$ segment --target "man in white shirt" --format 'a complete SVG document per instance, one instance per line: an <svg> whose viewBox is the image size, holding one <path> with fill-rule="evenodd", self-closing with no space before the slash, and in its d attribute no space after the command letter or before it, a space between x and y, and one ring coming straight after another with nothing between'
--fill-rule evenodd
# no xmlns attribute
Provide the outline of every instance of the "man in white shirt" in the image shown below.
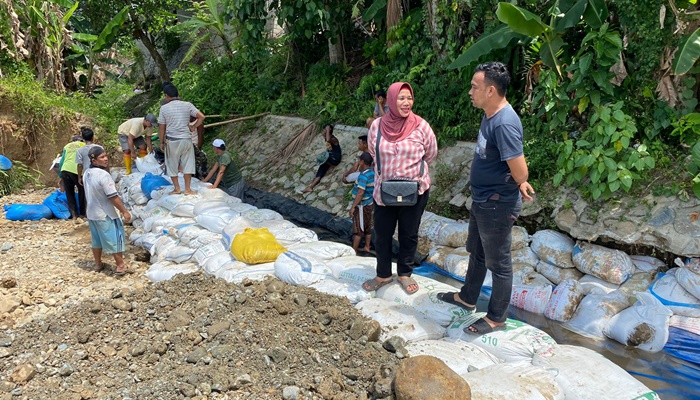
<svg viewBox="0 0 700 400"><path fill-rule="evenodd" d="M88 156L91 161L91 166L84 174L83 179L87 200L87 216L92 238L92 249L95 265L94 270L99 273L104 267L101 260L102 253L112 254L116 264L115 274L120 276L126 274L127 268L124 262L123 254L126 248L126 243L123 223L116 211L119 210L127 222L131 219L131 215L124 205L119 196L114 182L111 176L107 171L108 157L103 148L97 146L90 149Z"/></svg>

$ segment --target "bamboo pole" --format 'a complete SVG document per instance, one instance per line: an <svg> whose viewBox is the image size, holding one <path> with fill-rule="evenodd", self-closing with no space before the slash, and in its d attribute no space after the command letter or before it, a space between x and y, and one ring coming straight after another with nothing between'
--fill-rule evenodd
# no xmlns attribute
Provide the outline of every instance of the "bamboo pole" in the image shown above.
<svg viewBox="0 0 700 400"><path fill-rule="evenodd" d="M265 113L258 114L250 116L242 117L224 121L214 123L205 125L203 126L204 128L208 128L222 125L234 122L237 122L252 119L261 117L269 114L269 112L265 112Z"/></svg>

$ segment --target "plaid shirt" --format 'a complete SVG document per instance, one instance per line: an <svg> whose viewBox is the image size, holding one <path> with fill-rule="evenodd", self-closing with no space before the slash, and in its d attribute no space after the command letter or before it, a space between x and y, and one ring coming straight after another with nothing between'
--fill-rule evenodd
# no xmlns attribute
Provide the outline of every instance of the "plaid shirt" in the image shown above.
<svg viewBox="0 0 700 400"><path fill-rule="evenodd" d="M419 195L423 193L430 188L431 183L428 166L437 156L437 143L435 135L429 124L425 120L403 140L396 142L388 142L383 135L379 145L381 170L382 176L377 173L375 177L375 189L373 195L376 204L383 206L381 199L381 184L383 176L388 179L399 178L416 179L420 180ZM381 119L376 119L371 125L368 135L368 150L375 161L375 172L377 172L376 153L376 141L378 127ZM419 177L422 160L425 160L423 175Z"/></svg>

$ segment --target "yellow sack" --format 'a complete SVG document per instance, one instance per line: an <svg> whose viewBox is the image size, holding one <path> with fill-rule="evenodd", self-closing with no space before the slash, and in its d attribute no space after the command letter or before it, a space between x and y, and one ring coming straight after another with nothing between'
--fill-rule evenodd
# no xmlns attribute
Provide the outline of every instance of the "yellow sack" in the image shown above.
<svg viewBox="0 0 700 400"><path fill-rule="evenodd" d="M271 234L267 228L246 228L244 232L235 236L231 244L231 252L236 259L247 264L258 264L270 262L274 262L280 254L288 250L278 243L273 234Z"/></svg>

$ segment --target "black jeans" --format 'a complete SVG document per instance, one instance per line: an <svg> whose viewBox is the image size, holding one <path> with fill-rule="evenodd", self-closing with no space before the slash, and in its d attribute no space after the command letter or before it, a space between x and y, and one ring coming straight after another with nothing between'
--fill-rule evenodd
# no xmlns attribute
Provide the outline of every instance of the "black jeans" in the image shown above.
<svg viewBox="0 0 700 400"><path fill-rule="evenodd" d="M397 275L402 276L411 276L413 267L418 238L418 231L421 219L429 198L429 190L418 196L417 204L410 206L385 206L375 205L374 218L374 224L375 236L374 240L377 259L377 277L382 278L388 278L392 276L392 243L394 233L398 224L399 255L397 261Z"/></svg>
<svg viewBox="0 0 700 400"><path fill-rule="evenodd" d="M86 216L86 201L84 187L78 183L78 175L67 171L62 171L61 174L66 194L69 211L72 218L76 218L79 216ZM76 205L75 190L76 186L78 189L79 204ZM79 209L76 207L79 206Z"/></svg>
<svg viewBox="0 0 700 400"><path fill-rule="evenodd" d="M472 203L470 215L466 248L470 255L465 283L462 287L459 296L463 301L469 304L476 304L488 269L492 272L493 280L492 292L488 307L487 318L494 322L505 322L511 297L513 276L511 252L512 228L519 215L522 206L521 199L514 203L504 203L493 199L482 203Z"/></svg>

